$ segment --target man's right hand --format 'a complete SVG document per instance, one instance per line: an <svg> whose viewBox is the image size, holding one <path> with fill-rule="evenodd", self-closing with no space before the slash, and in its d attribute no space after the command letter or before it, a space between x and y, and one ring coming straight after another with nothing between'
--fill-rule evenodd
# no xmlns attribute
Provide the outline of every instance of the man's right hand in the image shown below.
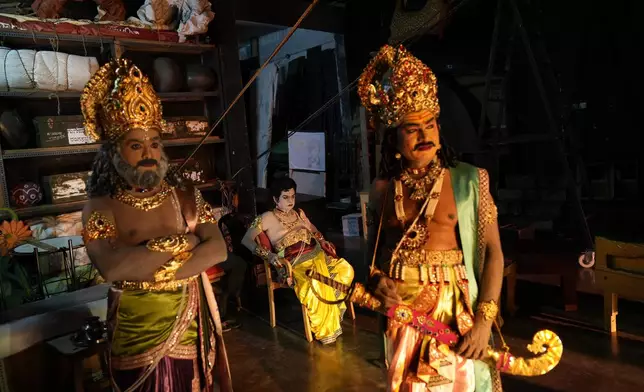
<svg viewBox="0 0 644 392"><path fill-rule="evenodd" d="M281 263L278 255L274 253L270 253L269 256L269 263L274 266L276 267L281 266Z"/></svg>
<svg viewBox="0 0 644 392"><path fill-rule="evenodd" d="M374 294L384 305L387 310L395 305L402 304L402 298L397 294L396 290L396 286L393 280L386 276L381 275L375 290Z"/></svg>

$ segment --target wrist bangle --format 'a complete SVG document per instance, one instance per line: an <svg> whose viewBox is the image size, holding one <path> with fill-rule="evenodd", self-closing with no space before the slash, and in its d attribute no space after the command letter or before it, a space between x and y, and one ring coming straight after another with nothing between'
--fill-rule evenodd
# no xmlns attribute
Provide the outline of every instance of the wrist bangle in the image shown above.
<svg viewBox="0 0 644 392"><path fill-rule="evenodd" d="M270 252L268 250L261 246L257 245L253 253L262 259L268 261L269 259Z"/></svg>
<svg viewBox="0 0 644 392"><path fill-rule="evenodd" d="M477 313L481 314L486 321L490 321L495 319L497 315L499 310L498 306L494 300L489 300L491 301L487 301L479 303L477 307Z"/></svg>
<svg viewBox="0 0 644 392"><path fill-rule="evenodd" d="M155 272L154 277L154 282L163 282L174 281L176 273L192 256L192 252L185 252L177 255L163 265Z"/></svg>
<svg viewBox="0 0 644 392"><path fill-rule="evenodd" d="M185 235L170 235L168 236L160 237L149 240L146 244L147 249L154 252L165 252L172 253L173 256L179 255L187 250L189 246L189 241Z"/></svg>

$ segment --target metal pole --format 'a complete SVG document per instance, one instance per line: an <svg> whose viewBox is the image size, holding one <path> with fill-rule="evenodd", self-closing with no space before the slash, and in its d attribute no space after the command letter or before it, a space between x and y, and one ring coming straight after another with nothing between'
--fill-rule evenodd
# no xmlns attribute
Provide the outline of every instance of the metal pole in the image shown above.
<svg viewBox="0 0 644 392"><path fill-rule="evenodd" d="M69 239L68 242L68 248L70 260L71 274L72 288L71 292L77 289L76 275L75 272L74 259L73 244L71 239Z"/></svg>
<svg viewBox="0 0 644 392"><path fill-rule="evenodd" d="M48 294L47 290L44 284L43 284L41 268L40 269L39 254L38 247L34 246L34 254L36 261L38 283L38 284L43 296L43 298L47 298Z"/></svg>

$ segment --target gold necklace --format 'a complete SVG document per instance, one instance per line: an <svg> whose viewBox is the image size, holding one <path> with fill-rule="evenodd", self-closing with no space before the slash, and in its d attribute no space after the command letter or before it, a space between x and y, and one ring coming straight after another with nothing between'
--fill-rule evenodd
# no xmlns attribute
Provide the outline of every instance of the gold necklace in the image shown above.
<svg viewBox="0 0 644 392"><path fill-rule="evenodd" d="M172 193L172 188L164 181L162 181L159 192L149 197L137 197L127 192L123 188L119 188L115 196L115 199L123 203L139 210L148 211L156 208L162 205L165 201Z"/></svg>
<svg viewBox="0 0 644 392"><path fill-rule="evenodd" d="M439 164L437 164L435 160L430 163L428 167L423 169L407 168L401 173L400 178L404 185L414 190L410 196L410 200L425 200L429 195L429 190L442 171ZM412 174L423 174L423 176L419 178L412 177Z"/></svg>
<svg viewBox="0 0 644 392"><path fill-rule="evenodd" d="M297 217L297 212L296 215L296 219L290 222L286 221L286 219L290 214L293 210L289 211L289 213L286 213L276 208L273 211L273 212L277 219L284 228L288 231L289 231L299 223L299 217Z"/></svg>

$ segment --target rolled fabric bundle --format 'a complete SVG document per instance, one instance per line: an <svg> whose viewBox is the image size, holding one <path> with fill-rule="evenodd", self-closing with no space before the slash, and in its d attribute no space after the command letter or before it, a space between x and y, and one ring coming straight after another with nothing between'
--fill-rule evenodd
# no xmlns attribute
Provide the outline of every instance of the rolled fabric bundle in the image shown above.
<svg viewBox="0 0 644 392"><path fill-rule="evenodd" d="M34 70L34 66L36 51L26 49L18 50L2 47L0 50L0 86L3 90L18 89L35 89Z"/></svg>
<svg viewBox="0 0 644 392"><path fill-rule="evenodd" d="M48 51L38 51L35 56L34 77L37 90L52 91L66 91L68 87L68 69L67 65L69 55L65 53Z"/></svg>
<svg viewBox="0 0 644 392"><path fill-rule="evenodd" d="M68 84L67 89L70 91L76 91L81 92L94 73L100 68L97 59L94 57L86 57L74 55L69 55L67 59L67 78Z"/></svg>

